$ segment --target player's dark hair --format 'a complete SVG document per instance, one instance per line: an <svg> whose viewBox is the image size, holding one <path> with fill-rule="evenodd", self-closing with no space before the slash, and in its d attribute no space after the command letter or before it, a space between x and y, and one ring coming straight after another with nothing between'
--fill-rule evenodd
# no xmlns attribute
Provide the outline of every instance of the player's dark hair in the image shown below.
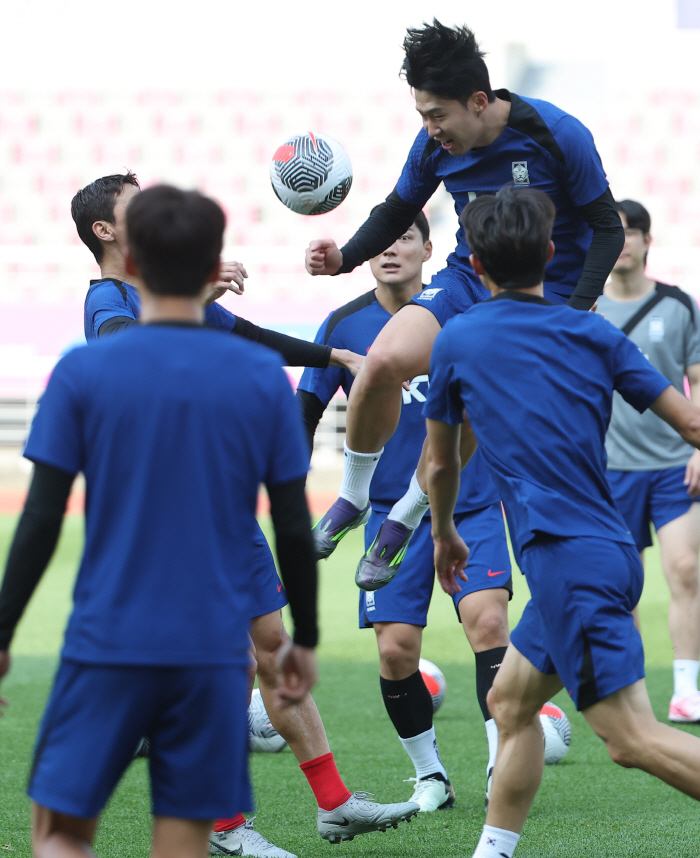
<svg viewBox="0 0 700 858"><path fill-rule="evenodd" d="M126 185L140 187L137 177L132 171L126 173L107 176L99 178L76 193L71 202L71 214L76 226L80 238L93 254L98 264L102 262L103 250L101 242L94 233L92 229L94 223L101 220L114 224L114 208L116 199L122 192Z"/></svg>
<svg viewBox="0 0 700 858"><path fill-rule="evenodd" d="M496 96L492 91L487 68L473 32L465 26L451 28L443 25L435 18L432 25L424 23L423 28L409 28L403 44L405 54L401 74L412 88L430 93L441 98L454 99L464 103L476 92L483 91L492 103Z"/></svg>
<svg viewBox="0 0 700 858"><path fill-rule="evenodd" d="M543 283L556 207L545 193L534 189L518 188L510 185L501 189L495 196L487 195L481 196L466 206L460 218L471 250L479 260L492 281L501 288L514 289L528 288Z"/></svg>
<svg viewBox="0 0 700 858"><path fill-rule="evenodd" d="M148 289L155 294L192 297L198 294L207 281L219 260L222 248L226 218L218 203L196 191L184 191L168 185L157 185L132 198L127 208L127 237L130 253Z"/></svg>
<svg viewBox="0 0 700 858"><path fill-rule="evenodd" d="M420 211L412 225L416 227L421 234L422 238L424 244L430 239L430 228L428 220L423 211ZM371 208L370 215L371 215L380 208L381 203Z"/></svg>
<svg viewBox="0 0 700 858"><path fill-rule="evenodd" d="M615 203L616 210L624 214L629 228L641 230L644 235L650 233L651 224L651 220L649 212L640 202L627 199Z"/></svg>

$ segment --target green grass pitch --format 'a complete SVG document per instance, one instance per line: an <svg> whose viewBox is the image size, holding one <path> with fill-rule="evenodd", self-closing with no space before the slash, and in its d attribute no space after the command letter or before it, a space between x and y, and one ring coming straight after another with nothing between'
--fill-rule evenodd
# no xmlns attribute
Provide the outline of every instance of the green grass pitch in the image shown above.
<svg viewBox="0 0 700 858"><path fill-rule="evenodd" d="M475 699L473 658L447 597L435 591L423 654L442 668L448 683L446 701L435 721L441 753L457 793L456 808L427 815L394 831L367 835L335 847L320 840L314 827L317 807L289 749L277 755L254 754L251 763L257 798L257 827L269 840L305 858L337 855L438 858L472 853L483 823L486 745L481 716ZM556 698L571 720L573 733L571 750L563 762L547 769L517 852L519 858L666 858L697 858L700 854L700 807L691 800L642 773L617 768L564 694ZM357 595L353 575L360 545L359 533L349 536L330 560L322 563L322 612L321 679L315 694L341 774L350 788L370 790L381 801L406 800L412 786L402 781L414 774L384 711L379 691L376 649L372 632L357 630ZM24 792L35 734L55 666L82 537L82 521L76 517L68 517L55 559L32 603L13 645L13 669L1 688L11 705L0 723L0 850L21 858L30 858L29 804ZM133 763L103 817L95 848L100 858L136 858L148 855L150 823L146 762L140 760ZM666 629L667 589L660 572L656 550L648 551L646 586L640 607L647 658L648 684L657 717L665 718L672 686L671 667L672 653ZM510 619L515 623L526 600L526 582L518 575ZM14 517L0 517L0 543L6 546L14 526ZM152 621L159 622L156 605ZM700 735L700 726L688 730Z"/></svg>

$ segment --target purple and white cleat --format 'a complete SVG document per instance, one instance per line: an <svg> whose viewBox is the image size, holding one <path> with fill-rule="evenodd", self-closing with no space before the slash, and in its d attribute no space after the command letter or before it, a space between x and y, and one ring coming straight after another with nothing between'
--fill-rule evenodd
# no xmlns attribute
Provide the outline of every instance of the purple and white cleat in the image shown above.
<svg viewBox="0 0 700 858"><path fill-rule="evenodd" d="M360 561L358 565L355 578L357 586L361 589L367 591L377 590L387 585L396 575L406 554L407 548L414 531L397 521L386 519L382 524L373 542Z"/></svg>
<svg viewBox="0 0 700 858"><path fill-rule="evenodd" d="M324 516L312 529L318 559L324 559L330 556L336 548L339 541L350 531L366 523L371 513L371 508L369 503L361 510L356 507L344 498L338 498Z"/></svg>

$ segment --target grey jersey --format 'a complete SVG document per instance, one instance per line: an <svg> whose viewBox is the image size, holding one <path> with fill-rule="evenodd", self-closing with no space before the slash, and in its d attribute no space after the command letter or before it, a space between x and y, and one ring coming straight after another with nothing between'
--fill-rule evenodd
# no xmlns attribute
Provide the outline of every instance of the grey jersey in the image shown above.
<svg viewBox="0 0 700 858"><path fill-rule="evenodd" d="M666 296L634 327L629 336L651 362L680 392L684 394L684 380L686 367L700 362L700 335L697 304L690 295L676 287L657 284ZM685 465L694 451L673 429L650 410L640 414L615 391L611 423L607 434L606 445L609 469L626 471L661 470ZM599 312L614 325L621 329L649 299L650 294L636 302L623 302L601 295L598 300Z"/></svg>

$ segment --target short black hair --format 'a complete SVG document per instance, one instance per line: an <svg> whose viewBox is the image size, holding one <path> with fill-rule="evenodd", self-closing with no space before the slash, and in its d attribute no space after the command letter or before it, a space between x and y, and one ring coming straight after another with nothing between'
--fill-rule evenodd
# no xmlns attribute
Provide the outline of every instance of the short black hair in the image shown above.
<svg viewBox="0 0 700 858"><path fill-rule="evenodd" d="M94 223L101 220L114 223L114 207L116 199L122 192L125 186L130 185L140 189L139 181L133 172L127 170L127 174L116 174L99 178L76 193L71 202L71 215L76 225L79 236L93 254L98 264L102 262L103 252L103 247L92 229Z"/></svg>
<svg viewBox="0 0 700 858"><path fill-rule="evenodd" d="M442 98L457 100L464 103L476 92L483 91L492 103L496 95L492 92L488 71L474 34L467 26L449 28L434 18L432 26L424 22L423 28L409 28L403 44L405 54L401 74L413 89L425 91Z"/></svg>
<svg viewBox="0 0 700 858"><path fill-rule="evenodd" d="M628 227L634 229L640 229L645 235L650 232L651 224L651 219L648 210L639 202L627 199L615 203L615 208L626 216Z"/></svg>
<svg viewBox="0 0 700 858"><path fill-rule="evenodd" d="M421 234L423 243L426 243L430 237L430 228L428 220L423 211L420 211L416 217L412 225L416 227ZM371 216L378 208L379 210L381 204L378 204L371 209L370 214Z"/></svg>
<svg viewBox="0 0 700 858"><path fill-rule="evenodd" d="M219 260L223 244L223 235L226 223L225 215L218 203L196 191L184 191L168 185L157 185L146 190L132 198L127 208L126 218L127 238L130 253L148 289L155 294L188 297L196 296L206 283Z"/></svg>
<svg viewBox="0 0 700 858"><path fill-rule="evenodd" d="M488 195L481 196L466 206L460 218L470 247L492 281L501 288L514 289L528 288L543 283L556 208L550 199L543 191L507 185L494 196Z"/></svg>

